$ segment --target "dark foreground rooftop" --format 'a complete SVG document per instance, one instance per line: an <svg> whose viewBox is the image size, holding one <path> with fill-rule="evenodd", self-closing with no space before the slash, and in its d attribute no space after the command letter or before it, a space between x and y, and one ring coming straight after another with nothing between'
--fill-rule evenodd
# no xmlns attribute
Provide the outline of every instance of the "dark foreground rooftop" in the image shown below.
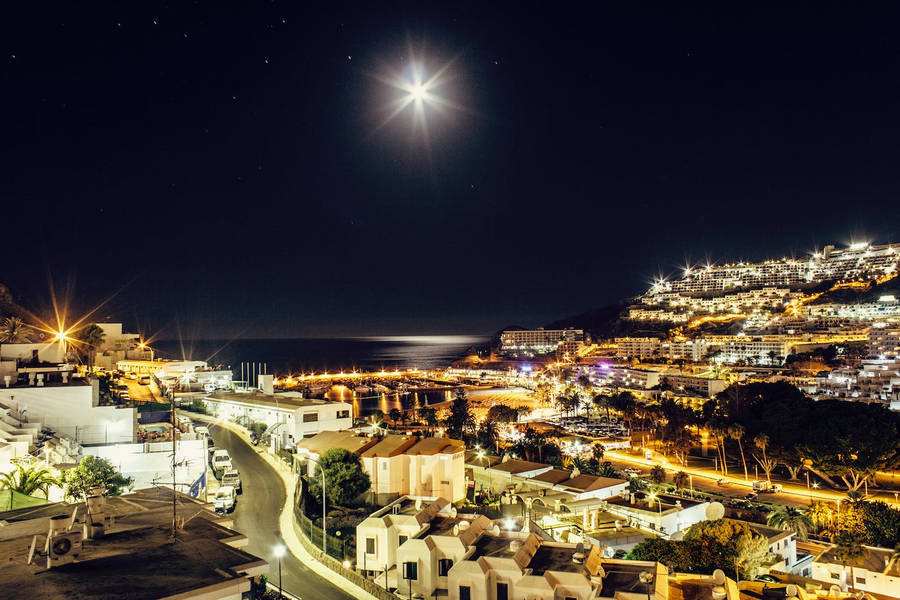
<svg viewBox="0 0 900 600"><path fill-rule="evenodd" d="M232 594L250 586L246 578L268 571L266 562L236 547L244 544L247 539L230 529L200 503L179 494L179 516L186 519L174 542L171 536L171 492L167 490L142 490L133 495L111 500L110 510L115 504L116 524L103 538L83 541L83 547L74 562L47 569L47 559L43 555L28 565L27 561L34 528L46 532L47 514L71 514L74 505L57 504L45 507L30 514L0 514L0 518L10 523L8 533L15 529L29 532L24 535L3 537L4 527L0 525L0 577L4 598L79 600L101 598L126 598L136 600L164 598L188 592L219 590L223 593ZM169 500L168 511L160 505L166 495ZM39 533L38 548L42 548L43 535Z"/></svg>

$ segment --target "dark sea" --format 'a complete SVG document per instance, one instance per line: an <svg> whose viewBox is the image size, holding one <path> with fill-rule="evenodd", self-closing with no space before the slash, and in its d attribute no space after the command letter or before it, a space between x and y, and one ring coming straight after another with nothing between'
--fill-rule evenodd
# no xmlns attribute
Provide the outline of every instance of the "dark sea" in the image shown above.
<svg viewBox="0 0 900 600"><path fill-rule="evenodd" d="M367 371L391 370L395 368L430 368L448 365L471 346L487 345L489 337L449 336L396 336L353 338L248 339L226 340L170 340L154 342L152 346L158 358L208 361L209 365L232 369L235 380L241 378L242 364L256 363L252 370L283 376L314 372ZM348 391L340 399L352 402L355 414L364 416L377 409L386 413L392 408L408 408L450 400L450 392L385 393L368 396L358 396Z"/></svg>
<svg viewBox="0 0 900 600"><path fill-rule="evenodd" d="M220 366L239 371L241 363L253 362L266 364L268 372L279 376L309 372L365 370L369 371L407 367L430 368L447 365L462 354L468 347L488 344L488 337L447 335L443 336L397 336L346 338L252 339L222 340L175 340L157 341L152 345L158 357L172 359L203 360L214 366Z"/></svg>

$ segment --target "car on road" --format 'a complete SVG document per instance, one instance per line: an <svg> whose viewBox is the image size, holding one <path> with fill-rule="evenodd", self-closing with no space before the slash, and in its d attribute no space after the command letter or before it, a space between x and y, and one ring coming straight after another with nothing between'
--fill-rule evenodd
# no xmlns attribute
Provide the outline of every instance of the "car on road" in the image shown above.
<svg viewBox="0 0 900 600"><path fill-rule="evenodd" d="M236 501L235 489L230 486L223 486L218 489L214 498L214 505L215 511L220 513L231 512L234 510Z"/></svg>
<svg viewBox="0 0 900 600"><path fill-rule="evenodd" d="M141 385L149 385L150 383L150 376L148 375L143 375L139 378L138 383Z"/></svg>
<svg viewBox="0 0 900 600"><path fill-rule="evenodd" d="M225 469L225 470L233 468L231 458L227 450L223 449L217 449L213 451L211 463L214 470Z"/></svg>
<svg viewBox="0 0 900 600"><path fill-rule="evenodd" d="M755 492L751 492L747 494L746 493L745 498L748 500L757 500L759 495Z"/></svg>
<svg viewBox="0 0 900 600"><path fill-rule="evenodd" d="M628 468L623 469L623 472L632 477L637 477L639 476L641 472L637 469L630 467L626 467Z"/></svg>
<svg viewBox="0 0 900 600"><path fill-rule="evenodd" d="M239 472L236 468L229 468L231 469L226 469L222 477L222 485L233 487L236 491L237 494L242 494L242 485Z"/></svg>

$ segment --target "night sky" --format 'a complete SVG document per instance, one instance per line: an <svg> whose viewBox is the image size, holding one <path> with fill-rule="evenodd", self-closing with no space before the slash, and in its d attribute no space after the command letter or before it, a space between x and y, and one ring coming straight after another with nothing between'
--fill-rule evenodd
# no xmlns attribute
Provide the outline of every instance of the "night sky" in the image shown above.
<svg viewBox="0 0 900 600"><path fill-rule="evenodd" d="M48 308L50 283L82 311L115 294L99 313L166 336L310 336L490 332L508 324L534 326L640 293L652 277L694 261L797 255L830 242L900 241L900 126L898 14L855 3L675 3L535 4L454 3L442 8L377 3L199 2L19 3L18 14L5 4L0 15L2 264L0 279L26 305L39 311ZM427 141L411 105L386 124L387 104L404 94L380 80L419 62L428 76L447 66L435 95L453 106L426 103Z"/></svg>

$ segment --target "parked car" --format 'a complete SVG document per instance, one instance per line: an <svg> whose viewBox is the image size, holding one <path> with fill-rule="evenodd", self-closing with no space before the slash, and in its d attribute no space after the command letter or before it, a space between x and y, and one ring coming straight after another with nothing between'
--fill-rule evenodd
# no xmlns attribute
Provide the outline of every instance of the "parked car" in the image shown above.
<svg viewBox="0 0 900 600"><path fill-rule="evenodd" d="M757 500L759 495L755 492L749 492L745 497L746 499L751 500Z"/></svg>
<svg viewBox="0 0 900 600"><path fill-rule="evenodd" d="M138 381L140 385L149 385L150 383L150 376L148 375L142 375L139 379Z"/></svg>
<svg viewBox="0 0 900 600"><path fill-rule="evenodd" d="M239 472L236 468L225 469L222 479L223 486L230 486L234 488L237 494L242 494L242 485Z"/></svg>
<svg viewBox="0 0 900 600"><path fill-rule="evenodd" d="M214 470L223 469L230 469L233 467L230 455L226 449L217 449L213 451L212 462L212 466Z"/></svg>
<svg viewBox="0 0 900 600"><path fill-rule="evenodd" d="M217 491L214 500L214 507L216 512L224 513L234 511L236 500L235 489L230 486L222 486Z"/></svg>

